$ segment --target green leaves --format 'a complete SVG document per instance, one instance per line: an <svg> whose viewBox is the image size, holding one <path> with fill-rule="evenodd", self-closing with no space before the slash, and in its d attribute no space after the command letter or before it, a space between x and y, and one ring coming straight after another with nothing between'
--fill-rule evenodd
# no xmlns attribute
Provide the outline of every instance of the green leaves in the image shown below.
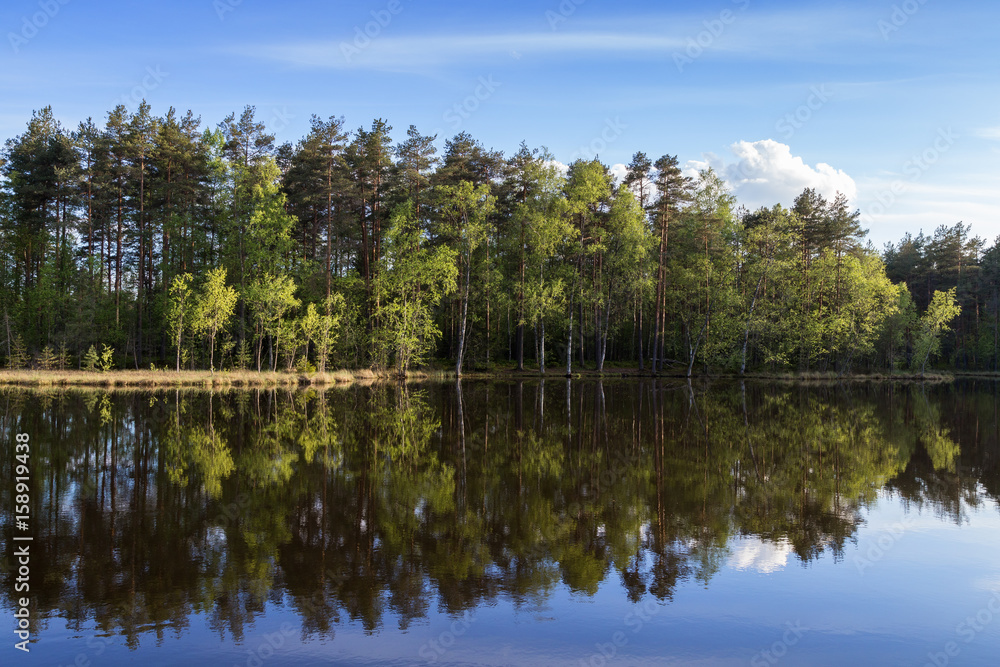
<svg viewBox="0 0 1000 667"><path fill-rule="evenodd" d="M446 246L430 247L417 225L412 204L406 203L395 210L386 236L385 255L374 283L374 296L376 307L373 319L377 324L374 336L376 364L384 368L393 362L398 373L405 374L411 365L420 363L441 333L434 321L434 309L443 297L456 289L458 269L455 263L457 252Z"/></svg>
<svg viewBox="0 0 1000 667"><path fill-rule="evenodd" d="M945 292L935 291L926 312L919 320L915 347L914 362L919 364L921 374L925 372L926 365L931 356L937 354L940 349L940 338L942 333L950 330L948 324L962 312L955 300L956 288L951 288Z"/></svg>
<svg viewBox="0 0 1000 667"><path fill-rule="evenodd" d="M102 372L107 372L114 369L114 349L105 344L103 347L98 364L99 368Z"/></svg>
<svg viewBox="0 0 1000 667"><path fill-rule="evenodd" d="M266 273L244 290L244 298L248 305L256 326L257 341L256 356L258 371L261 367L261 357L264 338L268 336L275 338L275 348L280 341L281 323L286 312L299 307L300 302L294 295L297 286L289 275L276 276Z"/></svg>
<svg viewBox="0 0 1000 667"><path fill-rule="evenodd" d="M192 287L191 289L192 275L186 273L175 277L171 286L167 317L173 341L176 347L176 370L180 371L182 351L182 339L184 331L191 327L196 314Z"/></svg>
<svg viewBox="0 0 1000 667"><path fill-rule="evenodd" d="M226 269L222 267L208 272L205 284L200 293L192 324L194 331L205 334L208 338L210 353L210 369L214 371L214 356L215 340L219 331L225 328L233 314L237 300L237 293L235 289L226 285Z"/></svg>

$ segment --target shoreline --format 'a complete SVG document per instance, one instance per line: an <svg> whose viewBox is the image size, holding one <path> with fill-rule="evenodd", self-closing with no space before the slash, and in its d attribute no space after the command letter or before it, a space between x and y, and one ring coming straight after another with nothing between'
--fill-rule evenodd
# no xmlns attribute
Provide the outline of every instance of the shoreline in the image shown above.
<svg viewBox="0 0 1000 667"><path fill-rule="evenodd" d="M402 379L393 373L377 372L368 369L340 370L323 373L232 371L115 370L105 372L76 370L0 370L0 386L45 387L62 387L85 386L116 388L215 387L249 388L300 387L329 387L391 382L455 381L457 377L453 370L415 370ZM1000 379L1000 373L978 372L894 373L862 373L842 375L816 372L792 373L759 373L742 374L695 374L689 380L743 380L797 383L894 382L944 383L962 379ZM544 373L528 370L518 372L513 369L467 372L462 375L463 380L615 379L660 379L687 381L686 375L674 373L652 373L632 368L606 368L601 372L591 369L576 370L568 377L563 370Z"/></svg>

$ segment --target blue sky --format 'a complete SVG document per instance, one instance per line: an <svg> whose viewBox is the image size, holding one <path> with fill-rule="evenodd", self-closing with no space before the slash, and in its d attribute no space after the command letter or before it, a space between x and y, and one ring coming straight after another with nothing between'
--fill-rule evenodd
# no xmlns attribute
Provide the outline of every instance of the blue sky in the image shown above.
<svg viewBox="0 0 1000 667"><path fill-rule="evenodd" d="M310 114L343 116L351 129L385 117L400 140L410 124L443 140L465 129L487 146L511 154L521 142L548 147L560 162L597 155L608 165L627 163L637 149L652 157L673 153L692 170L710 164L723 174L744 205L787 204L808 184L832 196L838 188L851 196L878 246L903 234L963 221L991 242L1000 232L1000 42L995 36L1000 10L993 2L926 0L807 3L778 0L724 0L698 3L573 0L444 3L412 0L268 3L261 0L184 0L169 2L96 2L92 0L6 0L0 9L0 138L21 133L33 110L51 104L57 116L70 128L90 115L99 120L120 100L132 108L144 96L158 113L191 108L209 125L250 103L281 141L297 141L306 131Z"/></svg>

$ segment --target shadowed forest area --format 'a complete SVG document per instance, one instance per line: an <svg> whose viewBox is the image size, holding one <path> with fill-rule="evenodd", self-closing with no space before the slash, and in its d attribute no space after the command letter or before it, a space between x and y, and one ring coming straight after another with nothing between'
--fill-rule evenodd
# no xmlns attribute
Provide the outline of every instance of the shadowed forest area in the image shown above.
<svg viewBox="0 0 1000 667"><path fill-rule="evenodd" d="M1000 356L1000 253L960 222L875 250L843 194L829 200L809 188L786 206L746 211L712 170L688 175L670 154L654 160L637 151L620 183L598 159L561 166L545 149L522 146L509 156L485 147L465 132L445 141L443 154L414 127L395 145L383 119L349 132L342 117L312 118L311 131L296 144L277 144L251 106L211 127L191 112L155 115L144 101L134 112L119 104L102 120L64 129L49 107L35 112L23 134L6 141L0 161L0 299L4 342L0 350L9 368L71 369L154 368L318 371L339 368L391 370L403 375L417 366L472 370L630 367L649 372L880 372L931 367L996 372Z"/></svg>

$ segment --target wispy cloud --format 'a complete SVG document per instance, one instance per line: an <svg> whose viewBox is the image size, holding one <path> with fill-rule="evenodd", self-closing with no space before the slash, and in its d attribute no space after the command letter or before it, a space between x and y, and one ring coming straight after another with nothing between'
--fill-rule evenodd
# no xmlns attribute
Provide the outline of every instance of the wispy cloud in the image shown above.
<svg viewBox="0 0 1000 667"><path fill-rule="evenodd" d="M987 139L1000 141L1000 126L993 127L981 128L975 131L976 136Z"/></svg>
<svg viewBox="0 0 1000 667"><path fill-rule="evenodd" d="M369 39L362 35L363 45L356 43L356 35L345 33L341 39L322 39L238 44L226 49L228 53L305 67L317 67L342 70L369 69L388 71L418 71L449 64L481 63L502 58L529 56L608 59L655 55L671 58L690 50L743 59L770 60L792 58L817 62L869 62L861 50L844 48L846 44L872 42L878 35L870 12L810 8L768 12L755 10L739 11L736 4L724 18L718 9L695 12L670 12L639 16L602 17L600 21L574 16L572 23L555 30L521 31L517 30L456 34L379 34Z"/></svg>
<svg viewBox="0 0 1000 667"><path fill-rule="evenodd" d="M656 35L639 35L632 33L593 32L560 33L515 33L459 36L449 35L432 35L413 37L385 37L375 39L363 52L356 54L351 50L353 43L349 41L319 41L233 47L229 50L234 54L263 58L300 66L340 69L414 69L465 61L537 54L574 56L584 53L598 56L609 53L630 54L670 52L684 46L684 39Z"/></svg>

